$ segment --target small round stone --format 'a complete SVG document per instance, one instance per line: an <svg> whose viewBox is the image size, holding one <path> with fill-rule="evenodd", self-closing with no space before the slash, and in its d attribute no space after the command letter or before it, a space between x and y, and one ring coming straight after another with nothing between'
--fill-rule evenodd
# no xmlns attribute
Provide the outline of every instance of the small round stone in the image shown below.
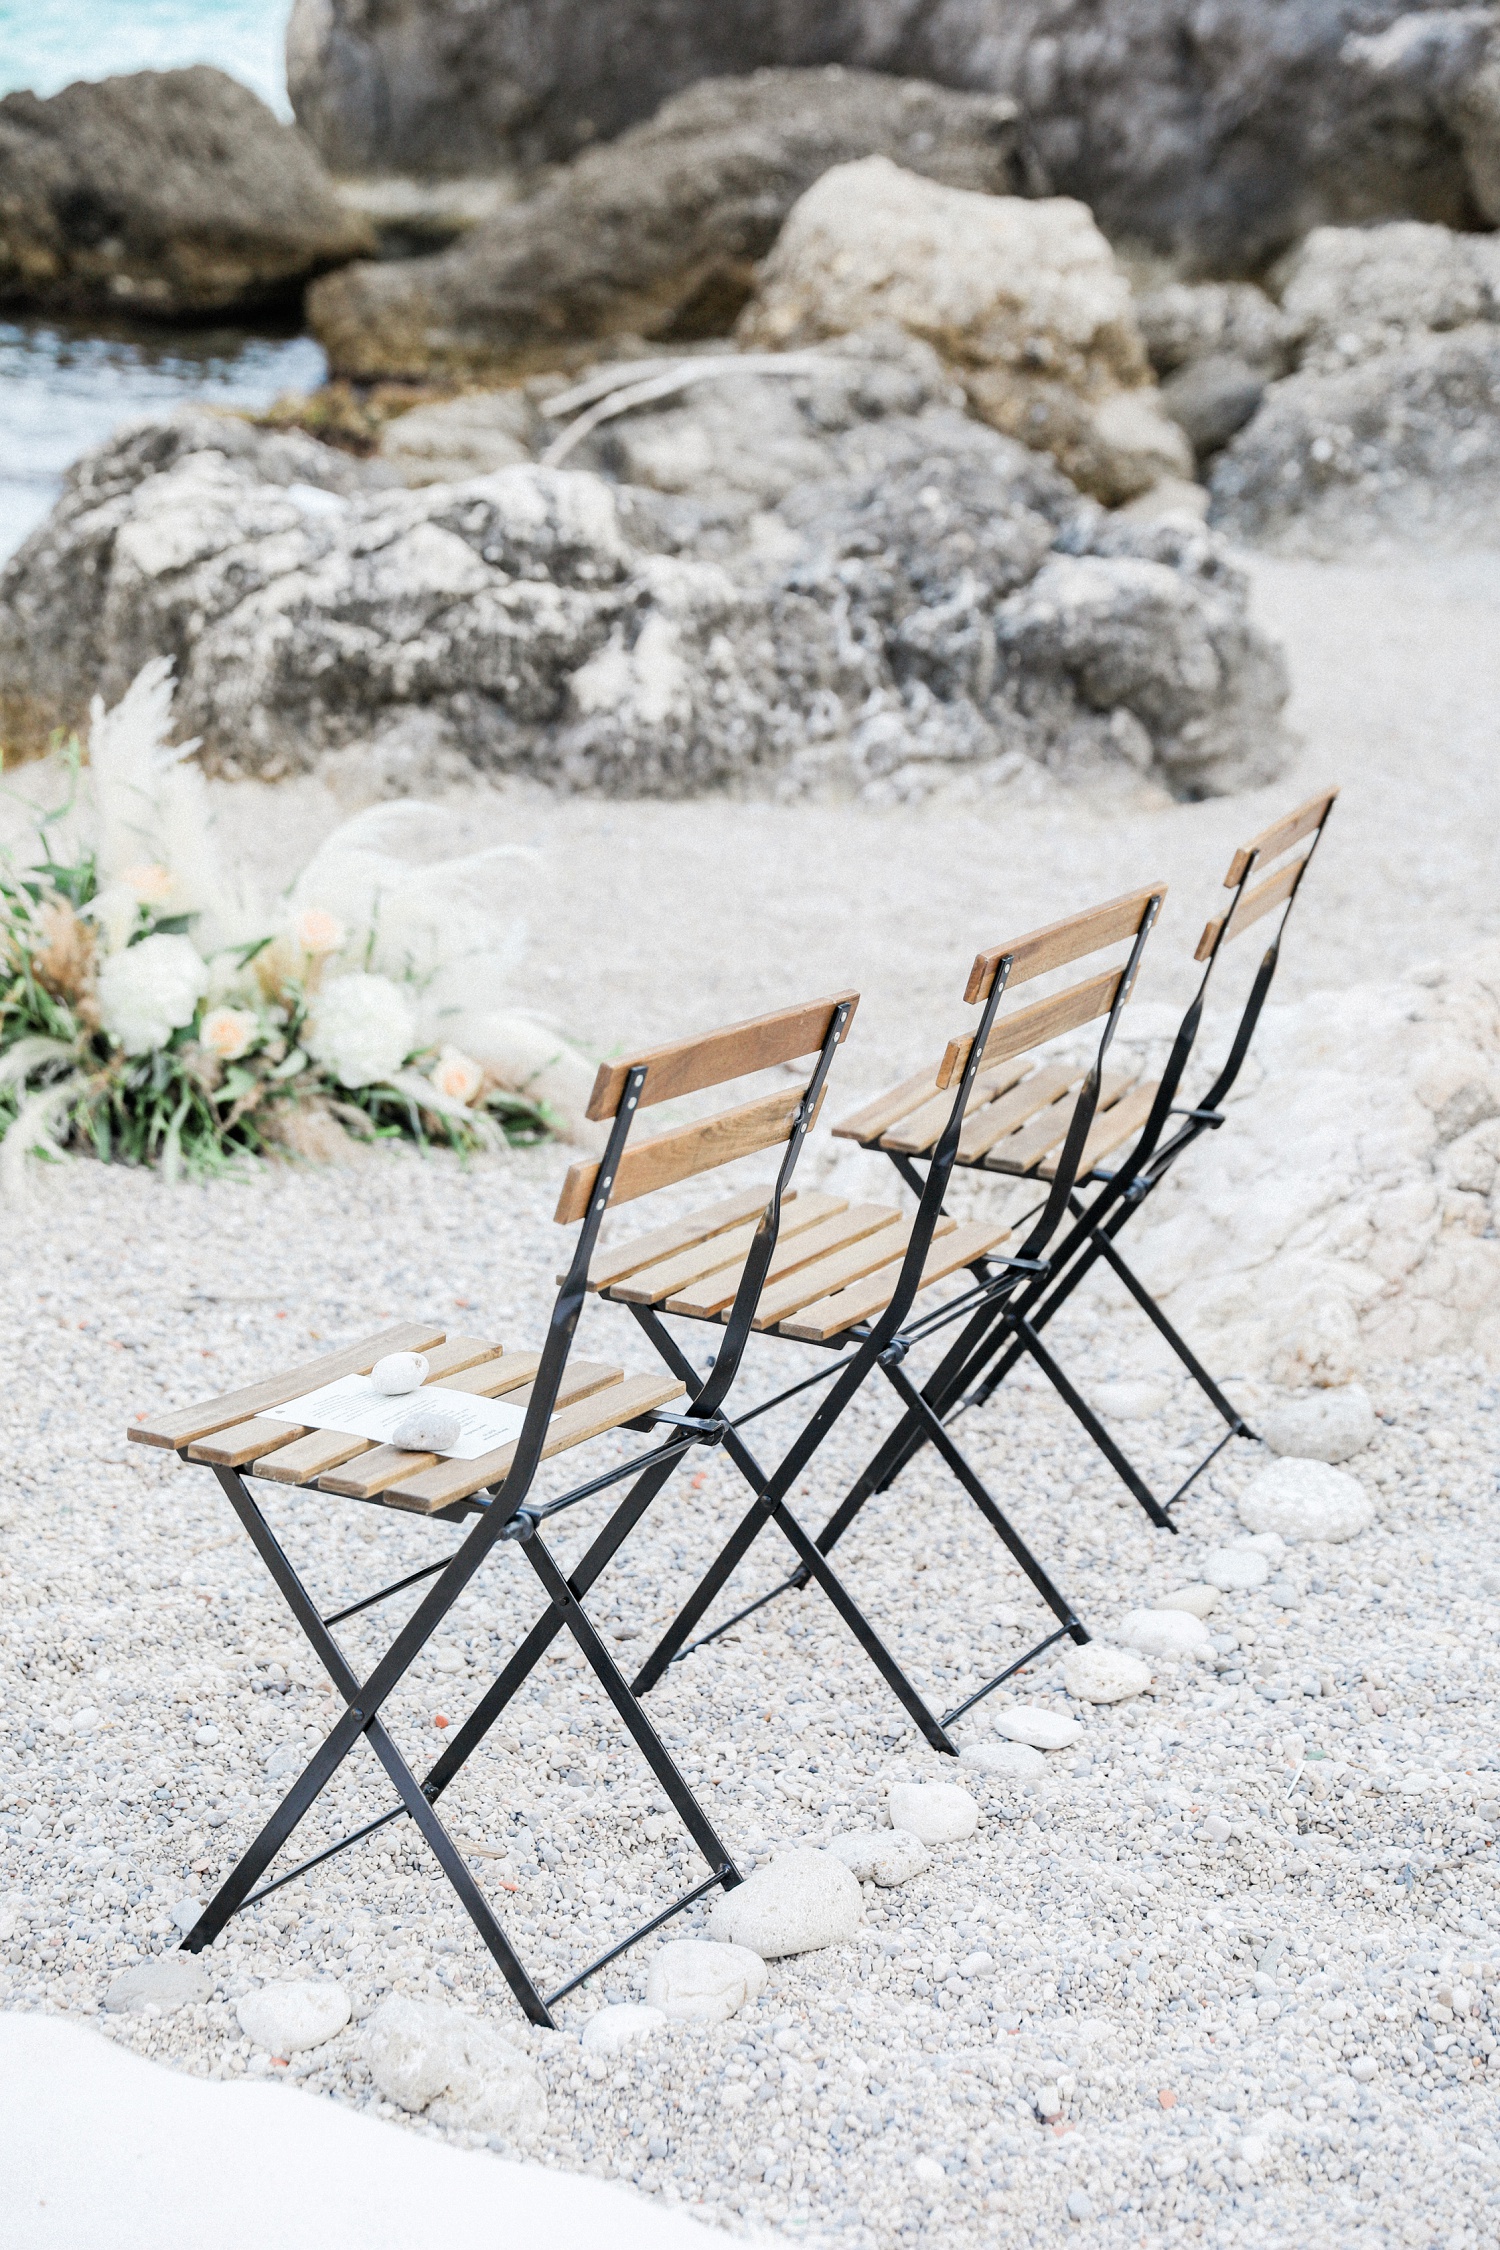
<svg viewBox="0 0 1500 2250"><path fill-rule="evenodd" d="M669 2019L664 2011L656 2006L623 2003L606 2006L590 2017L583 2028L581 2044L587 2052L608 2056L618 2055L665 2028Z"/></svg>
<svg viewBox="0 0 1500 2250"><path fill-rule="evenodd" d="M887 1802L892 1825L917 1837L925 1846L962 1841L974 1832L979 1823L979 1806L967 1791L952 1783L902 1783L891 1786Z"/></svg>
<svg viewBox="0 0 1500 2250"><path fill-rule="evenodd" d="M1153 1606L1158 1611L1180 1611L1199 1619L1204 1619L1218 1606L1220 1591L1215 1585L1205 1583L1177 1589L1160 1597Z"/></svg>
<svg viewBox="0 0 1500 2250"><path fill-rule="evenodd" d="M319 2046L343 2030L351 2018L350 1996L339 1983L290 1980L270 1983L243 1996L236 2008L241 2028L254 2045L274 2055L286 2056Z"/></svg>
<svg viewBox="0 0 1500 2250"><path fill-rule="evenodd" d="M884 1829L865 1832L851 1832L831 1838L826 1849L843 1863L859 1882L872 1881L880 1888L896 1888L930 1866L930 1853L918 1838L900 1829Z"/></svg>
<svg viewBox="0 0 1500 2250"><path fill-rule="evenodd" d="M1052 1751L1072 1747L1085 1741L1085 1730L1064 1713L1026 1704L1016 1704L995 1709L992 1723L996 1733L1014 1742L1029 1745L1041 1751Z"/></svg>
<svg viewBox="0 0 1500 2250"><path fill-rule="evenodd" d="M960 1752L960 1763L965 1767L992 1777L1019 1780L1036 1778L1046 1770L1046 1759L1042 1752L1020 1741L966 1745Z"/></svg>
<svg viewBox="0 0 1500 2250"><path fill-rule="evenodd" d="M424 1354L405 1352L386 1355L375 1363L370 1379L376 1390L386 1396L400 1396L416 1390L426 1382L430 1364Z"/></svg>
<svg viewBox="0 0 1500 2250"><path fill-rule="evenodd" d="M212 1979L197 1958L178 1952L147 1961L120 1973L110 1984L103 2003L107 2013L134 2014L152 2006L166 2014L184 2005L205 2002L213 1990Z"/></svg>
<svg viewBox="0 0 1500 2250"><path fill-rule="evenodd" d="M861 1918L862 1904L858 1881L843 1863L827 1851L799 1848L782 1853L718 1899L708 1919L709 1937L744 1948L766 1960L816 1950L848 1940ZM910 1829L910 1821L896 1824Z"/></svg>
<svg viewBox="0 0 1500 2250"><path fill-rule="evenodd" d="M699 1939L681 1939L663 1944L651 1957L647 1972L646 1997L647 2007L673 2020L710 2023L727 2021L765 1988L768 1973L761 1953L743 1945Z"/></svg>
<svg viewBox="0 0 1500 2250"><path fill-rule="evenodd" d="M1260 1436L1277 1456L1306 1458L1332 1464L1348 1459L1369 1445L1376 1435L1377 1423L1372 1403L1361 1385L1349 1385L1281 1394L1262 1407L1255 1419Z"/></svg>
<svg viewBox="0 0 1500 2250"><path fill-rule="evenodd" d="M1242 1522L1254 1533L1274 1533L1288 1541L1346 1542L1371 1526L1375 1510L1359 1480L1345 1471L1315 1460L1283 1458L1258 1474L1239 1498L1238 1511Z"/></svg>
<svg viewBox="0 0 1500 2250"><path fill-rule="evenodd" d="M1067 1692L1078 1700L1100 1704L1120 1702L1141 1693L1151 1685L1151 1668L1139 1658L1124 1651L1092 1641L1085 1645L1071 1649L1063 1664L1063 1678Z"/></svg>
<svg viewBox="0 0 1500 2250"><path fill-rule="evenodd" d="M1254 1591L1265 1584L1271 1573L1270 1560L1254 1546L1246 1545L1209 1550L1204 1556L1201 1564L1204 1580L1213 1587L1223 1592Z"/></svg>
<svg viewBox="0 0 1500 2250"><path fill-rule="evenodd" d="M1164 1659L1210 1657L1213 1652L1213 1643L1207 1628L1200 1617L1179 1609L1160 1609L1131 1611L1120 1623L1120 1636L1128 1645L1144 1654Z"/></svg>

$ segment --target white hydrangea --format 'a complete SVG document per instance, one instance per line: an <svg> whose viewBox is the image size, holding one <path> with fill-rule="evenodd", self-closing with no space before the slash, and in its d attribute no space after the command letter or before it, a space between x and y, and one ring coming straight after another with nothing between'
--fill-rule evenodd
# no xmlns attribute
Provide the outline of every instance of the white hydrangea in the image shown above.
<svg viewBox="0 0 1500 2250"><path fill-rule="evenodd" d="M129 1055L140 1055L165 1046L175 1031L190 1023L209 982L209 970L191 941L182 935L155 934L108 957L99 972L97 992L104 1031Z"/></svg>
<svg viewBox="0 0 1500 2250"><path fill-rule="evenodd" d="M400 1070L415 1041L415 1021L408 1000L396 984L381 975L354 974L335 979L318 994L303 1041L312 1058L331 1070L340 1083L351 1089L388 1080Z"/></svg>

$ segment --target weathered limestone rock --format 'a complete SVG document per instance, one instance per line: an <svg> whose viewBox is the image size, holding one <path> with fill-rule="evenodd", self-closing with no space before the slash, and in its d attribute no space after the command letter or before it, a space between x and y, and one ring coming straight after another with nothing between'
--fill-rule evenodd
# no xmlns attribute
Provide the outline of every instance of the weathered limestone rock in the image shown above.
<svg viewBox="0 0 1500 2250"><path fill-rule="evenodd" d="M823 1851L799 1847L782 1853L718 1899L708 1918L709 1935L770 1960L848 1941L860 1921L862 1903L858 1881L838 1857Z"/></svg>
<svg viewBox="0 0 1500 2250"><path fill-rule="evenodd" d="M307 278L370 252L375 241L368 223L342 206L314 150L299 131L280 122L256 96L217 69L199 66L75 83L48 100L20 91L0 99L0 301L66 311L101 310L166 319L200 318L293 302Z"/></svg>
<svg viewBox="0 0 1500 2250"><path fill-rule="evenodd" d="M308 314L336 372L354 376L556 368L582 344L614 334L685 337L726 333L750 291L754 270L798 196L831 166L878 151L948 183L986 191L1009 189L1018 180L1011 104L862 72L777 72L699 84L624 138L582 156L534 195L479 226L439 257L362 266L311 291Z"/></svg>
<svg viewBox="0 0 1500 2250"><path fill-rule="evenodd" d="M541 2081L530 2058L488 2026L454 2008L393 1994L370 2016L365 2035L366 2058L378 2089L408 2111L426 2111L436 2123L465 2131L502 2134L516 2143L531 2139L546 2121L546 2101Z"/></svg>
<svg viewBox="0 0 1500 2250"><path fill-rule="evenodd" d="M893 320L937 349L954 369L975 412L996 428L1053 455L1073 480L1111 503L1126 500L1169 474L1191 475L1192 453L1161 408L1135 321L1128 283L1087 209L1072 201L979 195L918 178L879 155L829 171L796 203L767 261L737 333L751 348L792 349L851 332L877 319Z"/></svg>

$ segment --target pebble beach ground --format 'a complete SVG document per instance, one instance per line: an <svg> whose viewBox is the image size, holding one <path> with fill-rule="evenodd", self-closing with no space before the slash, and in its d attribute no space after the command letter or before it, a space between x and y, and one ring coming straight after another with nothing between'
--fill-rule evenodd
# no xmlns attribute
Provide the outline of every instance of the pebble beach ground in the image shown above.
<svg viewBox="0 0 1500 2250"><path fill-rule="evenodd" d="M853 1941L772 1964L766 1990L722 2025L673 2024L617 2057L579 2043L594 2010L644 1995L649 1943L561 2005L559 2034L529 2034L442 1879L394 1826L239 1919L206 1957L210 1995L160 2015L101 2012L119 1973L163 1954L330 1723L333 1699L208 1473L124 1440L134 1412L222 1391L412 1312L522 1346L536 1338L552 1293L556 1149L473 1166L381 1150L336 1171L273 1169L200 1189L81 1164L43 1174L0 1247L10 1377L0 1395L0 2005L62 2011L193 2072L279 2077L437 2133L380 2096L366 2060L364 2023L391 1991L468 2008L532 2052L548 2101L532 2160L627 2180L724 2223L849 2244L1187 2243L1477 2249L1500 2234L1500 2145L1489 2079L1500 2066L1495 1626L1500 1614L1494 1375L1463 1361L1369 1369L1378 1435L1349 1464L1377 1506L1375 1525L1347 1544L1289 1547L1261 1589L1221 1597L1209 1660L1155 1663L1151 1691L1107 1708L1071 1702L1045 1659L957 1730L972 1747L1019 1701L1067 1713L1083 1732L1029 1778L996 1778L928 1752L816 1593L789 1596L668 1675L649 1708L743 1866L877 1822L892 1783L960 1779L979 1803L979 1828L898 1887L868 1887ZM1291 782L1239 804L1133 811L1119 830L1067 806L865 814L841 862L829 808L526 806L577 913L533 930L533 959L558 969L559 1006L598 1044L730 1012L853 974L872 998L852 1095L924 1059L1001 890L1025 927L1067 886L1181 870L1195 920L1228 844L1305 780L1346 779L1345 828L1291 977L1306 992L1464 948L1495 908L1475 887L1496 784L1483 750L1495 655L1473 640L1493 566L1390 573L1264 569L1261 594L1290 640L1307 745ZM589 1677L554 1652L444 1807L541 1980L555 1981L692 1881L693 1860ZM1153 1530L1044 1390L1018 1383L967 1426L975 1459L1104 1642L1127 1613L1199 1580L1207 1552L1243 1536L1235 1502L1266 1454L1233 1445L1193 1490L1176 1539ZM934 1701L955 1702L1038 1636L1041 1612L949 1480L919 1461L841 1549L850 1583ZM627 1664L686 1591L734 1516L739 1491L718 1455L688 1463L602 1584L593 1612ZM540 1607L520 1553L502 1547L389 1708L393 1731L420 1767ZM1056 1331L1162 1487L1210 1442L1204 1412L1122 1311L1100 1295ZM329 1609L434 1558L453 1534L373 1507L276 1492L267 1510ZM353 2009L347 2030L283 2061L242 2034L236 2003L261 1982L335 1980ZM873 1398L840 1427L795 1502L817 1521L889 1420ZM352 1764L306 1832L309 1848L387 1805L374 1764ZM591 1357L647 1363L623 1314L593 1306L581 1342ZM654 834L676 846L676 912L637 846ZM1390 870L1406 866L1420 911L1390 914ZM343 1629L355 1662L384 1645L364 1620ZM747 1598L781 1561L766 1544L745 1569ZM322 817L304 790L261 824ZM599 1519L597 1502L558 1541L570 1557Z"/></svg>

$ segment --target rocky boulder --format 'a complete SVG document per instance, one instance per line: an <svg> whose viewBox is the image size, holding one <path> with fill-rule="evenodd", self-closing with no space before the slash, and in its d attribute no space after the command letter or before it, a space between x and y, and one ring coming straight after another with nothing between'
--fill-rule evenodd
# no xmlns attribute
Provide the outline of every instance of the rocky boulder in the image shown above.
<svg viewBox="0 0 1500 2250"><path fill-rule="evenodd" d="M375 240L367 222L343 208L312 146L297 129L282 124L256 96L217 69L198 67L76 83L48 100L20 91L0 99L0 300L58 311L104 310L172 320L225 315L293 302L308 277L369 253Z"/></svg>
<svg viewBox="0 0 1500 2250"><path fill-rule="evenodd" d="M1128 500L1168 475L1192 475L1193 459L1178 430L1160 410L1125 277L1087 210L1073 201L981 195L922 179L878 156L828 171L796 204L766 262L737 334L750 347L788 350L856 330L876 319L892 320L933 346L953 367L975 412L994 427L1053 454L1073 481L1111 503Z"/></svg>
<svg viewBox="0 0 1500 2250"><path fill-rule="evenodd" d="M1135 526L1108 518L1041 456L960 413L934 353L888 332L826 347L802 373L721 378L599 426L564 469L523 462L461 481L392 490L389 467L199 409L122 434L75 466L61 502L0 577L0 714L17 749L81 719L94 692L116 697L149 655L170 653L179 669L178 719L220 768L275 775L352 744L533 774L566 787L679 794L725 783L860 791L880 801L918 797L943 783L1000 788L1020 775L1204 791L1271 773L1282 755L1280 655L1248 621L1245 584L1214 537L1194 525ZM725 418L738 425L740 449L716 449Z"/></svg>
<svg viewBox="0 0 1500 2250"><path fill-rule="evenodd" d="M1030 175L1039 188L1086 201L1111 237L1134 239L1202 274L1253 274L1313 225L1405 216L1459 226L1500 218L1500 86L1495 8L1378 0L1219 0L1211 10L1185 10L1182 0L836 0L797 9L780 0L607 0L381 0L296 0L289 37L289 82L297 114L337 170L488 171L567 160L592 141L620 134L697 79L770 65L846 64L1016 98L1023 110Z"/></svg>
<svg viewBox="0 0 1500 2250"><path fill-rule="evenodd" d="M354 376L557 367L571 346L625 331L649 337L726 333L748 295L755 267L799 196L830 167L877 152L947 184L983 191L1008 191L1020 178L1011 103L861 72L781 70L699 84L619 141L584 154L530 198L481 225L439 257L361 266L317 285L309 297L309 316L336 372Z"/></svg>
<svg viewBox="0 0 1500 2250"><path fill-rule="evenodd" d="M1213 521L1233 535L1290 553L1333 556L1405 540L1491 547L1500 503L1500 324L1474 323L1445 334L1430 334L1334 373L1302 372L1270 387L1255 416L1217 459L1211 485Z"/></svg>
<svg viewBox="0 0 1500 2250"><path fill-rule="evenodd" d="M1370 228L1320 228L1313 231L1286 264L1282 274L1281 312L1295 339L1296 362L1300 371L1334 373L1425 336L1500 317L1500 239L1487 235L1461 234L1438 225L1398 222Z"/></svg>

